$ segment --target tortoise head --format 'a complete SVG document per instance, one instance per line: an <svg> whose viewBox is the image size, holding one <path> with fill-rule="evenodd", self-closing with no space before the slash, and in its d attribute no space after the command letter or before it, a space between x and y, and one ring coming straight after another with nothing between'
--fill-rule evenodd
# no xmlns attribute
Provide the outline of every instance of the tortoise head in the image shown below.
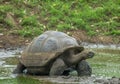
<svg viewBox="0 0 120 84"><path fill-rule="evenodd" d="M71 55L72 58L71 61L72 64L76 64L83 60L84 60L94 57L95 53L91 51L85 50L82 51L76 54Z"/></svg>
<svg viewBox="0 0 120 84"><path fill-rule="evenodd" d="M87 55L87 58L91 58L96 54L94 52L90 51L89 51Z"/></svg>
<svg viewBox="0 0 120 84"><path fill-rule="evenodd" d="M82 60L88 59L93 57L94 56L94 52L86 50L83 49L85 48L78 46L76 47L71 47L67 49L63 52L64 54L65 59L67 63L71 65L72 63L72 65L75 64L76 64Z"/></svg>
<svg viewBox="0 0 120 84"><path fill-rule="evenodd" d="M95 54L93 51L85 50L83 51L78 55L83 59L81 60L83 60L91 58L93 58Z"/></svg>

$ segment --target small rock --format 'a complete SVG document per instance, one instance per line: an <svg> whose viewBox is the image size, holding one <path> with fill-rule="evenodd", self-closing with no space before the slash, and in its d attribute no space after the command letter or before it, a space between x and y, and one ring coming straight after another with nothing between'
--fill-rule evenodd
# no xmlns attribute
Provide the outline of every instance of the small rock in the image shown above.
<svg viewBox="0 0 120 84"><path fill-rule="evenodd" d="M96 79L94 82L106 84L109 84L109 80L105 79Z"/></svg>
<svg viewBox="0 0 120 84"><path fill-rule="evenodd" d="M3 36L5 34L1 33L0 32L0 36Z"/></svg>
<svg viewBox="0 0 120 84"><path fill-rule="evenodd" d="M113 77L115 78L111 77L113 78L109 80L110 82L110 84L120 84L120 82L119 78Z"/></svg>

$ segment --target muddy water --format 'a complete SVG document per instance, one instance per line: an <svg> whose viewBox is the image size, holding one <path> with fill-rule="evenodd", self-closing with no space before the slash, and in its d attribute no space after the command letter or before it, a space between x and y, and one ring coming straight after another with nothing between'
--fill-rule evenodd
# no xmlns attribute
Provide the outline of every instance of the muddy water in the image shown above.
<svg viewBox="0 0 120 84"><path fill-rule="evenodd" d="M72 72L70 77L50 77L32 76L20 75L20 76L13 74L12 73L13 69L15 68L18 61L16 58L18 57L24 48L25 47L20 48L4 49L0 49L0 84L20 84L18 83L27 84L40 84L38 83L47 84L62 83L62 84L66 83L71 84L71 83L84 84L103 84L102 82L107 81L109 80L106 80L112 77L116 77L120 78L120 46L118 45L113 45L109 47L108 45L104 46L105 45L102 45L95 47L96 45L91 44L88 46L87 46L88 44L86 43L82 44L87 48L92 48L92 49L96 54L94 58L86 60L90 63L91 67L92 65L93 73L91 77L78 77L76 76L76 72ZM118 84L120 81L119 79L114 79L119 81L115 82L117 81L112 81L117 83L114 84ZM99 83L99 79L103 81ZM94 82L97 80L98 80L97 83ZM31 82L28 81L30 80Z"/></svg>
<svg viewBox="0 0 120 84"><path fill-rule="evenodd" d="M17 59L15 58L18 56L18 52L19 54L22 50L22 48L17 48L13 49L14 48L10 49L0 49L0 79L11 78L16 77L12 74L10 73L12 72L14 67L16 67L15 63L16 65L17 62ZM16 62L15 62L15 61L16 61Z"/></svg>

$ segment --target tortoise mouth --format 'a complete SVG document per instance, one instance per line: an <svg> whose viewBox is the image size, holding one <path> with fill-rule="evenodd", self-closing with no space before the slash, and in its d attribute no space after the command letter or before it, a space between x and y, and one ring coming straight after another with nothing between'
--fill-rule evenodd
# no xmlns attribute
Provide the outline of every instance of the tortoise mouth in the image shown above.
<svg viewBox="0 0 120 84"><path fill-rule="evenodd" d="M88 58L92 58L95 54L95 53L90 51L88 54Z"/></svg>

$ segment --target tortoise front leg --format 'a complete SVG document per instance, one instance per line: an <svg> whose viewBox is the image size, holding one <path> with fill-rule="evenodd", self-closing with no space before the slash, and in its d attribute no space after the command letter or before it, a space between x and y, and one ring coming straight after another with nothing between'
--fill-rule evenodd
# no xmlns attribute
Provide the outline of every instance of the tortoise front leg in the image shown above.
<svg viewBox="0 0 120 84"><path fill-rule="evenodd" d="M87 62L84 60L83 60L79 62L76 68L78 73L78 76L91 76L92 72L92 69L88 63L89 62Z"/></svg>
<svg viewBox="0 0 120 84"><path fill-rule="evenodd" d="M56 60L53 64L50 71L49 75L52 76L58 76L62 75L65 70L67 67L67 66L62 59L60 59L60 58Z"/></svg>
<svg viewBox="0 0 120 84"><path fill-rule="evenodd" d="M23 73L23 69L24 71L26 67L21 63L19 62L17 65L16 69L12 72L15 74L18 74Z"/></svg>

